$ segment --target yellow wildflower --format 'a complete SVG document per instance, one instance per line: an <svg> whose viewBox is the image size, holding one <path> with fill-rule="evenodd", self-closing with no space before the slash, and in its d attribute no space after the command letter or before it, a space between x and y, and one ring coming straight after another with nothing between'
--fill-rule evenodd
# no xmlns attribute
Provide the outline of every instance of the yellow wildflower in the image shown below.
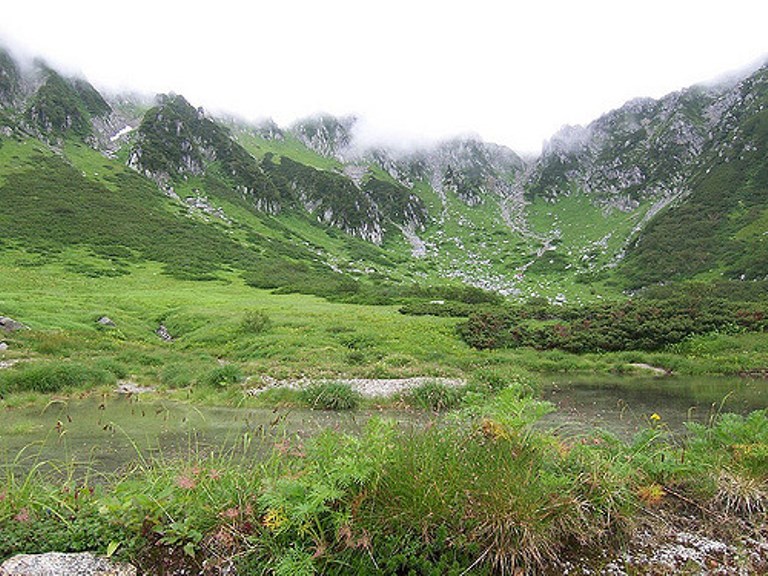
<svg viewBox="0 0 768 576"><path fill-rule="evenodd" d="M265 515L262 524L269 529L273 531L277 531L287 520L287 518L281 509L270 508Z"/></svg>

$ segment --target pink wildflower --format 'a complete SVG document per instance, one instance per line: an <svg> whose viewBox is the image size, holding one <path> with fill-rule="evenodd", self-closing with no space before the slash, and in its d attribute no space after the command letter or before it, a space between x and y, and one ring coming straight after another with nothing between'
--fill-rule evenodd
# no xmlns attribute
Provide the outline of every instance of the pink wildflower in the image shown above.
<svg viewBox="0 0 768 576"><path fill-rule="evenodd" d="M14 520L21 523L25 523L30 521L31 517L28 510L26 508L22 508L14 517Z"/></svg>
<svg viewBox="0 0 768 576"><path fill-rule="evenodd" d="M176 485L180 488L187 490L193 490L198 485L195 479L189 476L185 475L181 475L176 478Z"/></svg>
<svg viewBox="0 0 768 576"><path fill-rule="evenodd" d="M221 513L221 517L232 520L238 518L240 514L240 511L238 507L231 507Z"/></svg>

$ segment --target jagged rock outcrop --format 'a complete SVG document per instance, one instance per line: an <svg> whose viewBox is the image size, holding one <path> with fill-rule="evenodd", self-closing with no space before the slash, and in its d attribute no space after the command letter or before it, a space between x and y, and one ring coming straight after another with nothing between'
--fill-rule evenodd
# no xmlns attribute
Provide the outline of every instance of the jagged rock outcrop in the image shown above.
<svg viewBox="0 0 768 576"><path fill-rule="evenodd" d="M217 169L221 176L230 181L233 187L240 195L253 203L258 210L272 214L278 213L283 207L284 201L279 191L264 173L257 160L231 138L225 129L207 116L201 108L195 109L181 95L159 96L157 105L146 113L136 133L128 163L132 167L158 182L162 187L170 187L174 179L205 175L209 169Z"/></svg>
<svg viewBox="0 0 768 576"><path fill-rule="evenodd" d="M551 199L578 189L590 195L596 203L625 211L633 211L642 199L666 197L674 198L687 191L687 183L706 144L712 127L707 118L707 109L717 98L717 90L695 87L671 94L659 100L641 99L630 101L622 107L606 114L585 127L565 127L547 142L528 183L529 194Z"/></svg>
<svg viewBox="0 0 768 576"><path fill-rule="evenodd" d="M136 567L126 564L120 564L105 558L98 557L90 553L47 553L34 555L17 555L7 560L0 565L0 576L136 576L137 572Z"/></svg>
<svg viewBox="0 0 768 576"><path fill-rule="evenodd" d="M345 160L345 155L351 147L353 139L353 128L357 120L353 115L339 118L329 115L318 115L298 121L291 126L290 131L305 145L312 150L324 156L339 158L341 160Z"/></svg>
<svg viewBox="0 0 768 576"><path fill-rule="evenodd" d="M270 118L254 124L251 127L254 133L258 136L268 140L284 140L285 134L283 130Z"/></svg>
<svg viewBox="0 0 768 576"><path fill-rule="evenodd" d="M99 93L86 80L65 78L43 63L38 63L38 70L43 79L42 85L32 95L25 111L25 119L29 126L36 131L41 138L54 141L70 135L87 141L93 135L92 119L109 116L111 108Z"/></svg>
<svg viewBox="0 0 768 576"><path fill-rule="evenodd" d="M505 147L470 138L462 138L443 142L430 148L402 154L384 149L374 149L366 155L396 180L407 186L411 186L418 181L425 181L440 194L451 192L468 205L473 206L481 203L486 195L504 196L508 194L514 177L523 169L524 164L521 158L511 150Z"/></svg>
<svg viewBox="0 0 768 576"><path fill-rule="evenodd" d="M21 89L21 72L17 63L8 51L0 47L0 106L9 106L13 104L19 96Z"/></svg>

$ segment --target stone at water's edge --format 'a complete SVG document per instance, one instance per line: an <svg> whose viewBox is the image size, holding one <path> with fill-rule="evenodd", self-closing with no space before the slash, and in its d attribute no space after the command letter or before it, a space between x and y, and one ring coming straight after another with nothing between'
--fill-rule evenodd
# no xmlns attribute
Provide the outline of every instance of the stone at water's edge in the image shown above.
<svg viewBox="0 0 768 576"><path fill-rule="evenodd" d="M47 553L34 555L17 555L5 561L0 567L0 576L137 576L137 569L131 565L115 563L105 558L98 557L90 553L76 553L72 554L58 553Z"/></svg>

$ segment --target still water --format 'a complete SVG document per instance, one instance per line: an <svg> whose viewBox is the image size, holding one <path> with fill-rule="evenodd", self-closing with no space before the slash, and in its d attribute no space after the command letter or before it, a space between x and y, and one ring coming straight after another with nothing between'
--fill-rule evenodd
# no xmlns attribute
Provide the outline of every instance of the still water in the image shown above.
<svg viewBox="0 0 768 576"><path fill-rule="evenodd" d="M731 377L693 376L646 376L566 375L560 374L544 377L542 397L556 405L557 411L544 418L546 424L554 426L564 434L579 433L598 427L607 429L621 436L628 437L649 425L651 415L657 414L661 422L674 432L683 432L686 422L693 421L705 424L720 413L729 412L744 414L768 407L768 380Z"/></svg>
<svg viewBox="0 0 768 576"><path fill-rule="evenodd" d="M307 437L327 428L356 432L374 415L397 419L410 424L426 417L403 412L377 411L332 412L288 409L255 409L194 406L180 402L145 400L139 397L116 394L112 396L52 402L44 408L17 408L4 411L0 420L0 464L28 467L36 462L76 462L96 471L112 471L143 459L172 458L180 456L210 455L252 457L268 453L286 437Z"/></svg>
<svg viewBox="0 0 768 576"><path fill-rule="evenodd" d="M418 426L430 419L430 415L400 411L359 411L344 413L302 410L196 407L182 403L115 395L111 396L52 402L44 408L18 408L5 410L0 417L0 466L14 463L26 468L38 461L83 463L91 470L111 471L148 457L170 458L181 455L206 454L228 451L249 457L267 452L287 435L309 436L327 427L353 432L359 430L370 417L377 415L398 420L402 426ZM580 434L597 426L626 437L649 425L649 417L655 412L672 431L682 431L687 420L705 423L720 412L746 413L768 407L768 381L733 378L694 377L650 377L554 375L545 377L542 395L558 409L544 418L543 426L556 429L562 435Z"/></svg>

